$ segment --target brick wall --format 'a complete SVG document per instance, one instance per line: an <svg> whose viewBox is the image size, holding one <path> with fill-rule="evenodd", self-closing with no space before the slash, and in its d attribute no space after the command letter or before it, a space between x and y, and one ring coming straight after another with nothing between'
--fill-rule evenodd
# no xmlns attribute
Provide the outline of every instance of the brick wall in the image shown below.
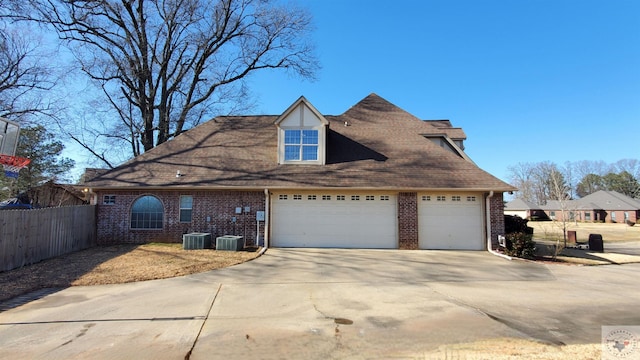
<svg viewBox="0 0 640 360"><path fill-rule="evenodd" d="M402 192L398 194L398 219L399 241L399 249L418 249L419 245L418 236L418 216L417 193L413 192Z"/></svg>
<svg viewBox="0 0 640 360"><path fill-rule="evenodd" d="M625 213L627 214L628 218L629 221L634 222L634 223L638 221L638 212L631 210L626 211L622 210L624 211L609 211L606 217L606 222L609 223L626 223L625 217ZM615 216L613 215L615 212Z"/></svg>
<svg viewBox="0 0 640 360"><path fill-rule="evenodd" d="M193 232L210 232L213 238L223 235L244 235L247 245L255 245L257 229L256 211L264 211L265 199L263 191L158 191L154 192L140 191L113 191L98 193L98 244L165 242L181 242L182 234ZM398 196L398 233L400 249L419 249L418 224L418 213L417 192L400 192ZM154 195L162 202L164 209L163 230L130 230L130 210L134 201L142 195ZM497 248L497 234L504 234L503 193L495 193L490 201L491 213L491 238L494 248ZM193 195L192 221L188 223L179 223L179 200L181 195ZM103 195L115 195L115 205L102 205ZM260 225L260 239L264 240L264 221ZM241 207L243 212L239 214L234 213L237 207ZM250 207L250 213L244 213L244 207ZM232 222L232 217L236 217L236 223Z"/></svg>
<svg viewBox="0 0 640 360"><path fill-rule="evenodd" d="M490 232L490 236L493 250L498 248L498 242L497 235L505 235L504 214L504 208L503 193L494 193L493 197L490 200L490 215L491 213L490 221L491 227Z"/></svg>
<svg viewBox="0 0 640 360"><path fill-rule="evenodd" d="M256 211L264 211L265 197L263 192L247 191L159 191L152 192L143 191L113 191L98 193L98 244L138 243L159 242L181 242L183 233L198 232L206 232L211 233L213 238L223 235L239 235L244 236L246 245L254 245L256 241L257 224L256 219ZM142 195L154 195L162 202L164 210L163 228L158 230L138 230L130 229L130 210L133 202ZM188 223L180 223L179 218L180 195L193 195L193 202L192 221ZM104 195L115 195L115 204L111 205L102 204ZM264 238L264 224L260 224L260 239ZM236 214L236 207L242 207L242 214ZM248 213L243 212L245 207L251 208ZM232 222L232 217L236 217L236 223Z"/></svg>
<svg viewBox="0 0 640 360"><path fill-rule="evenodd" d="M625 223L625 212L626 212L630 221L637 222L640 217L640 211L631 210L627 211L590 210L585 211L583 210L573 210L569 209L565 211L566 221L590 222ZM560 210L547 210L546 213L550 219L557 221L563 221L563 212ZM590 213L588 220L584 213ZM552 211L554 212L554 216L550 216ZM613 215L615 212L615 220ZM573 214L573 217L570 215Z"/></svg>

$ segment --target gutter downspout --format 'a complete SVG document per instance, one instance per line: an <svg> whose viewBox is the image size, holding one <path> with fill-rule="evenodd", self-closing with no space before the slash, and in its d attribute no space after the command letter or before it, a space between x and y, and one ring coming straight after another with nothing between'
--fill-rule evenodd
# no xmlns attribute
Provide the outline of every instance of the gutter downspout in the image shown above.
<svg viewBox="0 0 640 360"><path fill-rule="evenodd" d="M508 260L512 260L512 257L497 252L492 249L491 228L491 200L495 191L491 190L486 199L485 207L486 209L486 217L487 239L487 248L488 252L494 255L504 258Z"/></svg>
<svg viewBox="0 0 640 360"><path fill-rule="evenodd" d="M263 248L261 251L260 255L261 255L266 251L269 246L270 216L270 195L269 191L266 187L264 190L265 196L265 216L264 223L265 221L264 236L264 241Z"/></svg>

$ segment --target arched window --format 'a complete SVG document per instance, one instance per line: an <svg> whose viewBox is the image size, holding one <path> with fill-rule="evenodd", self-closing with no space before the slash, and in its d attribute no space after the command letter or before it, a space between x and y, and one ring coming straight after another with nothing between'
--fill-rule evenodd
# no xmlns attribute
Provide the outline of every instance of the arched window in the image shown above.
<svg viewBox="0 0 640 360"><path fill-rule="evenodd" d="M160 200L154 196L147 195L139 198L134 202L131 211L131 229L162 229L163 225L163 206Z"/></svg>

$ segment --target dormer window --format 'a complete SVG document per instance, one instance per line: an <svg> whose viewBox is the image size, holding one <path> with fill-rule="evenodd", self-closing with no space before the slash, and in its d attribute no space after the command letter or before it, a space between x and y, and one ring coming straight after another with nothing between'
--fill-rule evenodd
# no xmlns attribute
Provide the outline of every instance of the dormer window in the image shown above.
<svg viewBox="0 0 640 360"><path fill-rule="evenodd" d="M303 96L291 106L276 120L275 124L278 130L278 162L281 164L306 164L321 165L325 164L326 152L326 141L328 122Z"/></svg>
<svg viewBox="0 0 640 360"><path fill-rule="evenodd" d="M319 143L318 130L285 130L285 139L284 143L285 147L285 161L318 161L318 149Z"/></svg>

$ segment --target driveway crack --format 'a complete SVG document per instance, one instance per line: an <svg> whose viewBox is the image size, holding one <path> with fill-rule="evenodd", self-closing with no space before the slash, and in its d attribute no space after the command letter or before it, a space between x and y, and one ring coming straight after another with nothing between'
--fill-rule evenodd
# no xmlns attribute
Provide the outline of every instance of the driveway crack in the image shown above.
<svg viewBox="0 0 640 360"><path fill-rule="evenodd" d="M447 298L451 302L457 305L474 311L506 326L511 329L523 334L524 335L539 342L559 346L567 345L556 338L551 334L545 335L546 329L542 331L536 329L520 323L502 318L489 312L467 303L448 294L443 293L431 288L433 292Z"/></svg>

